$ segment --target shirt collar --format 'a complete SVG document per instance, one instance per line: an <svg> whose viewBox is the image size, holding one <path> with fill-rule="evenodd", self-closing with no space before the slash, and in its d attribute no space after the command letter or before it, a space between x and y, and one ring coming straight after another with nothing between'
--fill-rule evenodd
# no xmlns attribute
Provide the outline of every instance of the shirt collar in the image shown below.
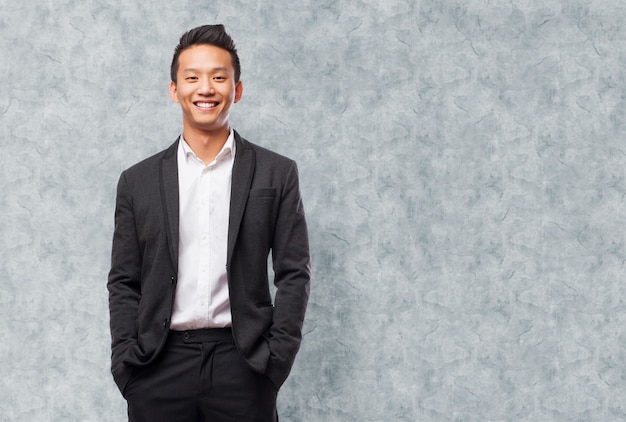
<svg viewBox="0 0 626 422"><path fill-rule="evenodd" d="M229 135L225 143L215 159L215 162L221 158L226 154L230 153L234 158L236 149L234 139L234 130L230 127ZM180 135L179 149L187 161L191 158L196 160L201 161L185 140L183 134Z"/></svg>

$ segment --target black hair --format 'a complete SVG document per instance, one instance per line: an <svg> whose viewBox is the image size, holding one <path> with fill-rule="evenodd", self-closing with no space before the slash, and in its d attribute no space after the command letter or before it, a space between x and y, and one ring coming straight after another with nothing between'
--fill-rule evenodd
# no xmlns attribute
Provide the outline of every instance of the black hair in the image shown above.
<svg viewBox="0 0 626 422"><path fill-rule="evenodd" d="M226 50L230 53L235 74L235 83L239 82L241 72L240 67L240 63L235 44L231 37L226 32L224 26L220 24L214 25L205 25L194 28L188 31L182 35L175 49L171 65L170 74L172 82L177 83L177 74L179 63L179 56L184 50L195 45L212 45Z"/></svg>

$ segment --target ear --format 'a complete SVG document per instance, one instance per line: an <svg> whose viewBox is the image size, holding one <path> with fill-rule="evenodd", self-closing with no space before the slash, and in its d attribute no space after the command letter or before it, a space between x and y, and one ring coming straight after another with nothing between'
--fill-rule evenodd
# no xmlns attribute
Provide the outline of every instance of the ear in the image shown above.
<svg viewBox="0 0 626 422"><path fill-rule="evenodd" d="M235 96L234 103L235 103L239 102L242 96L243 92L243 85L241 81L238 81L235 87Z"/></svg>
<svg viewBox="0 0 626 422"><path fill-rule="evenodd" d="M179 102L177 94L177 87L175 82L171 81L170 84L169 89L170 97L172 101L177 103Z"/></svg>

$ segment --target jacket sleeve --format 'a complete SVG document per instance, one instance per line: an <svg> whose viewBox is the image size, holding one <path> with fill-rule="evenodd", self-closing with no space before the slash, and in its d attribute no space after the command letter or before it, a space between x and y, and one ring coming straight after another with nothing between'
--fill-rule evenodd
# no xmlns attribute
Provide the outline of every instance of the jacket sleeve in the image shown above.
<svg viewBox="0 0 626 422"><path fill-rule="evenodd" d="M309 243L304 211L299 188L297 165L293 162L286 174L285 183L281 196L272 247L272 258L276 289L273 318L269 339L270 357L266 374L278 389L282 385L290 371L301 343L303 323L309 296L311 273Z"/></svg>
<svg viewBox="0 0 626 422"><path fill-rule="evenodd" d="M109 294L109 302L112 357L111 369L116 382L121 391L130 374L130 370L123 362L125 356L137 343L137 320L139 303L141 295L141 253L136 229L131 190L128 184L126 174L122 173L117 188L115 215L115 225L112 245L111 268L109 273L107 286Z"/></svg>

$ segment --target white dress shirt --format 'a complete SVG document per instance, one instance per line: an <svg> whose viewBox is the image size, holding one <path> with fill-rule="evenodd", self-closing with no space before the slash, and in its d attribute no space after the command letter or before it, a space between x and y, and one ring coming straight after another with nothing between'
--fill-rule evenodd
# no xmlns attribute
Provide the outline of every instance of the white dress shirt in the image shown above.
<svg viewBox="0 0 626 422"><path fill-rule="evenodd" d="M226 327L232 324L226 267L227 245L232 172L235 154L234 134L232 128L229 137L214 161L207 165L195 154L181 135L177 153L179 184L179 231L178 280L170 326L174 330Z"/></svg>

